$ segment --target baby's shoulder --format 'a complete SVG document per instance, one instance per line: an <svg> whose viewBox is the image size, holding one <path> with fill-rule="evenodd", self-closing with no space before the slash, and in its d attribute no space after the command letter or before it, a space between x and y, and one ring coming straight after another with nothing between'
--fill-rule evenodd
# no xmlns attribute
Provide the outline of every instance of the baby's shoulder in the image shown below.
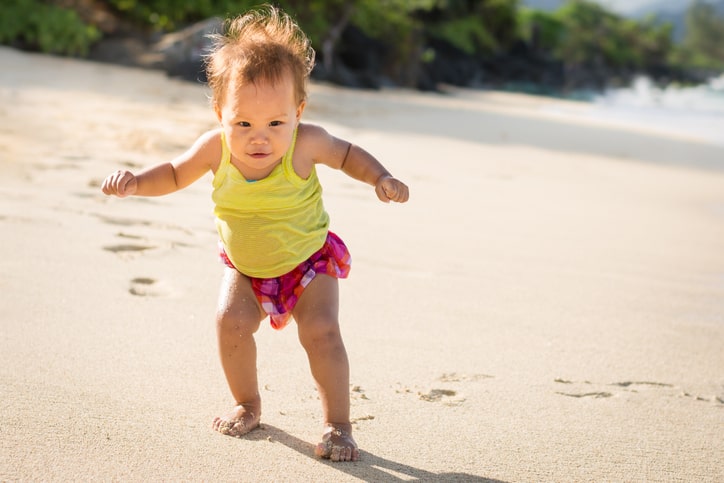
<svg viewBox="0 0 724 483"><path fill-rule="evenodd" d="M209 148L213 148L221 150L222 146L222 135L223 131L222 128L216 128L207 131L200 135L197 140L197 144Z"/></svg>
<svg viewBox="0 0 724 483"><path fill-rule="evenodd" d="M314 124L304 123L300 123L298 127L297 134L297 142L317 142L325 137L329 136L329 133L322 127L318 125Z"/></svg>
<svg viewBox="0 0 724 483"><path fill-rule="evenodd" d="M321 126L314 124L300 123L298 127L296 143L296 148L298 152L308 153L311 157L316 158L318 154L326 152L334 138L330 135L326 129Z"/></svg>
<svg viewBox="0 0 724 483"><path fill-rule="evenodd" d="M221 128L217 128L205 132L198 137L194 145L194 147L199 153L216 158L221 156L222 152L222 134L223 132Z"/></svg>
<svg viewBox="0 0 724 483"><path fill-rule="evenodd" d="M295 156L298 154L305 159L311 164L324 164L336 169L340 169L349 150L350 143L329 133L326 129L320 126L311 124L300 124L297 136L297 147L295 150Z"/></svg>
<svg viewBox="0 0 724 483"><path fill-rule="evenodd" d="M223 153L221 138L222 138L222 129L214 129L205 132L199 136L191 147L184 156L187 159L206 166L215 172L218 166Z"/></svg>

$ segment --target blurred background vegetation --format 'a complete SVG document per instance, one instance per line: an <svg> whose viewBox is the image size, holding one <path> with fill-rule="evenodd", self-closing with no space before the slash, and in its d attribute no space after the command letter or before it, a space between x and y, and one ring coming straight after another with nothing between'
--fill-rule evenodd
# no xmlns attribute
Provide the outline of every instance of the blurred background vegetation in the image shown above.
<svg viewBox="0 0 724 483"><path fill-rule="evenodd" d="M511 66L523 59L560 67L563 73L596 72L610 83L622 82L639 73L666 80L695 78L724 71L724 20L707 0L692 0L686 14L686 36L680 43L672 39L672 25L651 17L640 19L625 18L587 0L569 0L556 10L548 12L524 7L519 0L282 0L273 2L293 15L312 39L320 64L330 71L334 57L344 51L351 32L364 37L384 53L383 60L373 67L397 85L418 86L426 67L434 63L445 69L451 58L478 61L494 70L496 64L508 62ZM136 34L150 39L214 16L226 17L238 14L262 2L251 0L3 0L0 22L0 43L25 49L70 56L87 56L96 44L112 36Z"/></svg>

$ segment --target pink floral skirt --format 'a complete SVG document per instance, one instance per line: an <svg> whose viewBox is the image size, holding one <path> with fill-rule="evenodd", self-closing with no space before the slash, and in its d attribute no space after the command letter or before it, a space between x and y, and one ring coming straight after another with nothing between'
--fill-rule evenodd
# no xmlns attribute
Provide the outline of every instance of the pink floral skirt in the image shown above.
<svg viewBox="0 0 724 483"><path fill-rule="evenodd" d="M329 231L324 245L306 260L286 274L273 278L259 278L249 277L251 281L253 290L264 311L270 316L270 323L273 328L279 330L288 325L292 316L292 312L304 290L317 274L324 274L337 278L347 278L351 267L351 256L344 242L335 234ZM235 268L222 247L219 243L221 261L230 268Z"/></svg>

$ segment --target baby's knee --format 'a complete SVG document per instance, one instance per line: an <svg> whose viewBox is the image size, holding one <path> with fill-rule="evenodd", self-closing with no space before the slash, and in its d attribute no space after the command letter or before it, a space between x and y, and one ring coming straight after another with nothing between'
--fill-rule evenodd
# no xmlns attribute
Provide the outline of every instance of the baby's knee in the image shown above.
<svg viewBox="0 0 724 483"><path fill-rule="evenodd" d="M342 344L342 339L337 318L331 317L320 317L312 322L305 325L304 327L300 326L300 335L303 345L319 347L322 346L333 346Z"/></svg>
<svg viewBox="0 0 724 483"><path fill-rule="evenodd" d="M254 313L234 311L226 308L222 308L217 311L216 318L217 331L219 336L242 337L246 335L252 335L259 329L262 318L260 314Z"/></svg>

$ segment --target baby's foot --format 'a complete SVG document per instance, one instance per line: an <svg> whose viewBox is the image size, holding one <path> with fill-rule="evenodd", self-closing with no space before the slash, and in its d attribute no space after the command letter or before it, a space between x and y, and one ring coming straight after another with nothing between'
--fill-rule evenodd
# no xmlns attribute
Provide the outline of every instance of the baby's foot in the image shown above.
<svg viewBox="0 0 724 483"><path fill-rule="evenodd" d="M220 416L215 418L212 425L213 429L225 435L236 437L240 437L258 427L260 422L260 416L261 412L259 408L251 405L240 404L236 406L225 416Z"/></svg>
<svg viewBox="0 0 724 483"><path fill-rule="evenodd" d="M329 459L336 462L341 461L357 461L359 458L359 451L356 443L351 434L351 424L339 424L329 423L322 437L322 442L318 443L314 453L320 457Z"/></svg>

